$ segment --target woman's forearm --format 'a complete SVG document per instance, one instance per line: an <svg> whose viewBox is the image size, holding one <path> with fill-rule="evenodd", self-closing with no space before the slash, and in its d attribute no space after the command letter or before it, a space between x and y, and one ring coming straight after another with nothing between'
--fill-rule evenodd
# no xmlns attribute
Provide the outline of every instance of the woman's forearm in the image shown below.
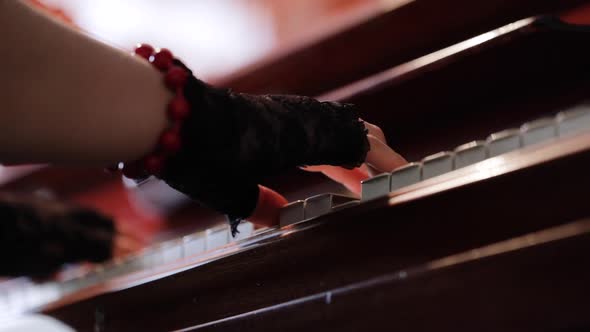
<svg viewBox="0 0 590 332"><path fill-rule="evenodd" d="M166 124L165 108L171 97L162 81L162 75L145 62L90 38L38 13L20 1L0 0L0 29L2 33L0 51L2 58L0 62L0 163L57 163L105 165L117 161L137 159L151 150Z"/></svg>

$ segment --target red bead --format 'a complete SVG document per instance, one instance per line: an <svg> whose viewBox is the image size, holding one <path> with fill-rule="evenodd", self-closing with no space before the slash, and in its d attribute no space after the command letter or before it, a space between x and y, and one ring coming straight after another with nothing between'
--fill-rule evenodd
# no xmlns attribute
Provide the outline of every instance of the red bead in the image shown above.
<svg viewBox="0 0 590 332"><path fill-rule="evenodd" d="M185 119L189 115L190 111L190 106L184 97L178 94L168 105L168 111L169 117L173 120L177 121Z"/></svg>
<svg viewBox="0 0 590 332"><path fill-rule="evenodd" d="M151 155L146 158L144 164L146 171L154 175L158 175L162 172L164 165L164 158L160 156L156 155Z"/></svg>
<svg viewBox="0 0 590 332"><path fill-rule="evenodd" d="M180 139L179 133L173 130L169 130L169 131L164 132L160 138L159 142L161 147L167 152L170 153L175 153L179 151L181 147L181 137Z"/></svg>
<svg viewBox="0 0 590 332"><path fill-rule="evenodd" d="M151 46L147 44L141 44L137 46L135 50L135 54L149 60L149 58L154 52L154 48Z"/></svg>
<svg viewBox="0 0 590 332"><path fill-rule="evenodd" d="M165 76L165 82L167 86L173 89L181 87L183 87L186 82L188 77L188 73L182 68L178 66L172 66L168 71Z"/></svg>
<svg viewBox="0 0 590 332"><path fill-rule="evenodd" d="M144 174L144 173L138 162L131 162L129 163L124 163L124 166L122 170L123 175L128 178L135 179L141 178Z"/></svg>
<svg viewBox="0 0 590 332"><path fill-rule="evenodd" d="M161 49L160 51L155 54L153 59L152 62L155 67L161 70L168 70L172 65L173 56L171 52L169 50L165 49Z"/></svg>

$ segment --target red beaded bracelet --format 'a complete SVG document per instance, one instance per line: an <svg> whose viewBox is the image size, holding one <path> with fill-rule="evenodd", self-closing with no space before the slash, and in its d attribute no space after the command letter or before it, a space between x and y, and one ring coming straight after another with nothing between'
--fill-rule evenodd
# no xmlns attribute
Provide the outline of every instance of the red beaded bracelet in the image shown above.
<svg viewBox="0 0 590 332"><path fill-rule="evenodd" d="M135 179L144 178L150 175L154 175L158 176L162 171L166 163L166 159L180 150L181 146L181 142L180 131L182 126L183 120L187 118L190 112L190 107L184 95L184 88L189 76L188 72L182 67L175 65L173 54L167 49L162 49L156 50L151 46L147 44L140 44L135 48L134 53L139 56L147 60L155 67L159 70L164 73L164 83L175 95L168 105L167 110L167 114L170 124L164 131L159 138L156 148L148 155L136 161L124 163L122 170L124 176Z"/></svg>

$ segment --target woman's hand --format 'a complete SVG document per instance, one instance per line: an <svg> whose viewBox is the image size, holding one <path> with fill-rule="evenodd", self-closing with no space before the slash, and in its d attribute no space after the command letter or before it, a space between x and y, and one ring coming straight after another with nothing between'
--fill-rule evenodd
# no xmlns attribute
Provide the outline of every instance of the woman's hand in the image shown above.
<svg viewBox="0 0 590 332"><path fill-rule="evenodd" d="M310 166L302 168L307 171L314 172L321 172L333 180L342 184L350 191L360 196L361 190L361 181L380 173L385 172L390 172L397 168L407 164L406 160L387 145L385 136L379 127L365 121L365 126L368 130L368 136L370 147L364 164L360 167L352 169L347 169L340 167L328 165L314 166ZM269 188L259 186L260 192L258 203L254 212L248 220L256 224L271 226L278 223L280 208L289 203L283 196Z"/></svg>
<svg viewBox="0 0 590 332"><path fill-rule="evenodd" d="M341 167L326 165L304 167L303 170L314 172L321 172L333 180L342 184L349 190L357 195L361 194L361 181L378 174L391 171L408 163L404 158L389 147L382 130L377 126L365 121L365 126L368 130L368 136L370 147L365 162L361 167L350 170Z"/></svg>
<svg viewBox="0 0 590 332"><path fill-rule="evenodd" d="M280 208L288 202L281 195L258 184L267 176L284 172L289 169L304 165L327 165L340 166L351 170L328 166L310 167L309 171L320 171L351 189L355 193L360 194L360 181L368 177L371 171L389 171L407 162L386 145L385 138L380 129L359 119L359 109L353 104L317 100L306 96L284 95L249 95L213 87L198 79L186 68L189 75L184 91L185 98L194 112L184 120L180 134L182 141L182 149L168 159L163 170L158 176L170 186L209 207L227 215L233 232L241 220L246 219L259 224L270 225L278 223ZM178 60L176 65L183 66Z"/></svg>

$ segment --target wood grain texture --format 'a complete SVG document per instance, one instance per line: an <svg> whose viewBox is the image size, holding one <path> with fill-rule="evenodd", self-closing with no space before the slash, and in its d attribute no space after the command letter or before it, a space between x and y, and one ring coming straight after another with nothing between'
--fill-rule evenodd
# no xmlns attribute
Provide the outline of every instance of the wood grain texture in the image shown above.
<svg viewBox="0 0 590 332"><path fill-rule="evenodd" d="M412 2L394 10L387 10L375 17L367 17L366 21L308 44L304 44L288 53L270 57L215 84L228 87L240 92L257 93L282 93L312 95L317 95L394 66L512 22L526 17L568 9L585 2L580 0L555 1L549 0L532 0L522 1L500 0L487 1L453 0L442 1L434 0Z"/></svg>
<svg viewBox="0 0 590 332"><path fill-rule="evenodd" d="M583 262L587 260L590 247L590 235L587 230L549 242L517 248L509 248L517 245L510 243L505 250L484 258L476 258L448 266L434 267L437 262L402 271L384 278L370 280L327 292L251 312L214 323L189 328L185 331L255 331L266 330L299 331L303 330L316 331L390 331L394 329L414 331L450 330L459 331L583 331L590 328L590 319L586 313L590 302L586 295L589 290L587 279L590 275L590 270ZM525 242L533 240L535 235L519 240ZM589 224L578 221L577 226ZM475 252L467 253L475 256Z"/></svg>
<svg viewBox="0 0 590 332"><path fill-rule="evenodd" d="M590 177L584 175L590 162L588 149L571 155L441 191L389 206L386 199L318 218L318 225L261 244L250 249L205 265L131 288L106 294L71 305L52 309L47 313L66 322L81 331L93 330L95 312L98 307L104 317L103 325L106 331L119 331L137 329L155 331L183 328L224 318L328 290L478 247L573 221L590 215L590 207L587 203L587 193L590 186ZM559 151L560 146L553 146L554 152ZM586 135L582 144L588 144ZM524 158L516 155L515 160Z"/></svg>

